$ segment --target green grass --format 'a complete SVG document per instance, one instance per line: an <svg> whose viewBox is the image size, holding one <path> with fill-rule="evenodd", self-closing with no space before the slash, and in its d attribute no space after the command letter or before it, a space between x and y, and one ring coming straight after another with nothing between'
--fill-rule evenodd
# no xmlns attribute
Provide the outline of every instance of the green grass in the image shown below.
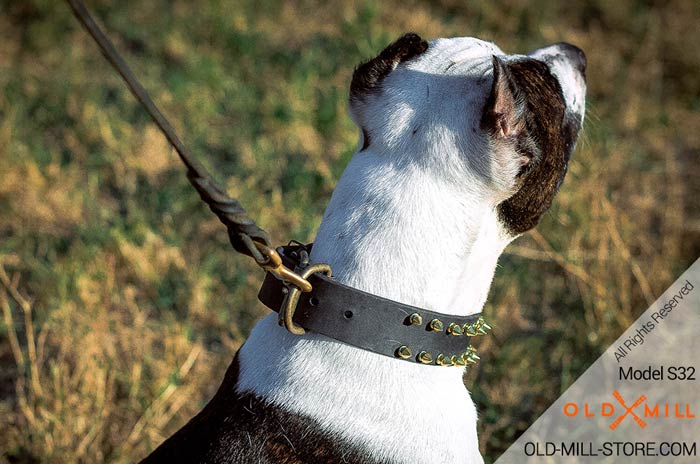
<svg viewBox="0 0 700 464"><path fill-rule="evenodd" d="M496 329L481 345L482 362L466 379L480 412L480 437L487 460L495 459L700 253L700 135L700 57L692 47L700 42L698 2L575 1L553 6L551 2L329 2L319 5L304 1L172 2L88 2L144 84L200 159L276 240L311 240L334 185L355 148L358 134L347 115L346 98L352 68L407 30L427 37L471 35L494 41L508 52L522 52L563 39L580 45L589 55L587 124L561 193L537 230L514 242L502 258L485 312ZM261 271L230 249L225 230L199 200L171 149L61 1L0 2L0 304L3 310L0 335L0 459L15 462L133 462L146 454L202 407L215 390L231 357L265 309L255 302Z"/></svg>

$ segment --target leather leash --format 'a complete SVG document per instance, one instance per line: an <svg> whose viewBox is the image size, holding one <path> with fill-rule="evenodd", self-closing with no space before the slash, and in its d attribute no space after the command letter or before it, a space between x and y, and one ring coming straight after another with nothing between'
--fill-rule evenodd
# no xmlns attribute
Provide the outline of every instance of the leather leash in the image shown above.
<svg viewBox="0 0 700 464"><path fill-rule="evenodd" d="M121 76L134 96L142 105L176 151L187 169L187 176L203 200L227 228L230 242L236 251L253 258L267 273L258 297L261 302L280 315L280 324L293 334L303 334L307 329L359 348L395 358L423 364L463 366L476 363L479 358L471 344L465 341L470 337L486 334L491 328L479 314L460 318L406 305L345 286L332 279L332 272L329 264L309 264L308 255L312 245L291 244L285 247L272 248L270 236L252 220L238 200L229 197L180 139L165 116L160 111L111 42L94 20L81 0L66 0L78 20L99 46L104 56Z"/></svg>

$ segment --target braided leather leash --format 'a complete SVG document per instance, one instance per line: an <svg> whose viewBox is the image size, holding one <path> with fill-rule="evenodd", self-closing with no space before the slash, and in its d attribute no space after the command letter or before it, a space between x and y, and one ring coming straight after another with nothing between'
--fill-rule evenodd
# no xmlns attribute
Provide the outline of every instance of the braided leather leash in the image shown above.
<svg viewBox="0 0 700 464"><path fill-rule="evenodd" d="M178 154L187 169L187 177L198 192L202 200L206 202L210 208L227 228L231 243L236 251L253 257L259 265L267 264L270 258L260 251L259 244L271 248L271 241L268 233L259 227L249 216L239 201L228 196L202 164L196 159L176 134L170 123L156 106L124 60L120 56L113 45L93 19L81 0L67 0L76 17L99 46L103 54L125 81L132 93L143 106Z"/></svg>

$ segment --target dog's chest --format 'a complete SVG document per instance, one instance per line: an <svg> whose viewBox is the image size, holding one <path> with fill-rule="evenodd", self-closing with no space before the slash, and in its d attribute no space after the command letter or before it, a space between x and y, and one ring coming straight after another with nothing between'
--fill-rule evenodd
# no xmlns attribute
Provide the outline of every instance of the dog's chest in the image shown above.
<svg viewBox="0 0 700 464"><path fill-rule="evenodd" d="M350 464L409 463L413 464L458 463L481 463L476 437L474 407L464 389L443 388L438 382L427 388L414 381L396 382L391 379L403 375L400 371L384 369L379 365L367 365L365 370L353 370L356 364L350 360L335 369L324 363L313 371L297 362L314 363L309 346L322 346L321 350L338 360L335 346L324 346L324 341L316 340L286 349L270 338L269 328L277 327L272 317L260 322L234 360L219 391L205 409L149 456L144 462L159 462L295 464L345 463ZM271 369L277 362L292 369ZM427 372L440 369L415 365Z"/></svg>
<svg viewBox="0 0 700 464"><path fill-rule="evenodd" d="M241 464L316 464L327 463L372 464L391 461L381 461L373 459L370 453L325 430L318 422L308 417L285 410L252 393L237 393L235 389L240 369L240 356L237 355L228 370L224 382L215 396L205 408L143 461L143 463L163 463L182 462L216 464L220 463Z"/></svg>
<svg viewBox="0 0 700 464"><path fill-rule="evenodd" d="M238 355L241 369L236 390L239 394L251 393L268 401L277 417L283 416L288 423L296 423L300 418L313 422L314 432L330 438L329 446L342 450L346 460L353 456L361 462L428 463L459 463L482 462L478 450L475 408L460 380L461 369L423 366L400 362L358 350L319 336L307 339L298 339L279 329L273 316L259 323Z"/></svg>

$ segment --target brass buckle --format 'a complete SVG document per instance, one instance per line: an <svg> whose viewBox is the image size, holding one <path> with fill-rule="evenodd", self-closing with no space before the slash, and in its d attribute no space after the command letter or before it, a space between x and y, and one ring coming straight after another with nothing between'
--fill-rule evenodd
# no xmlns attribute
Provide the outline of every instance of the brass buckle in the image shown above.
<svg viewBox="0 0 700 464"><path fill-rule="evenodd" d="M256 246L260 251L268 260L265 264L259 264L265 271L269 272L278 279L288 283L298 288L303 292L310 292L313 288L306 278L306 276L303 277L293 271L284 265L281 257L276 250L260 243L255 242Z"/></svg>
<svg viewBox="0 0 700 464"><path fill-rule="evenodd" d="M305 290L300 287L293 284L294 285L288 287L288 292L279 311L279 322L291 333L297 335L301 335L305 333L305 329L297 325L292 320L302 292L307 293L312 289L309 283L309 290ZM304 282L308 283L308 277L317 272L324 272L329 278L332 274L329 264L321 263L311 265L307 267L299 274L294 275L300 277Z"/></svg>

